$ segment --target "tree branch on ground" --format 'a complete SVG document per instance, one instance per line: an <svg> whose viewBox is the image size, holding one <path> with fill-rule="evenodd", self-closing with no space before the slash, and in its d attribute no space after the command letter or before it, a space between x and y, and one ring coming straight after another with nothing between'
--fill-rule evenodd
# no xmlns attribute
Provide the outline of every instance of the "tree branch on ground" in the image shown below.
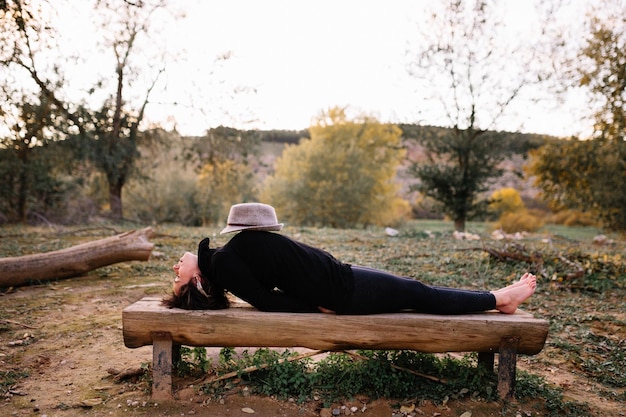
<svg viewBox="0 0 626 417"><path fill-rule="evenodd" d="M5 258L0 258L0 287L11 287L27 285L34 282L74 277L104 266L121 262L134 260L147 261L151 254L154 244L147 240L155 235L151 228L146 228L141 230L129 232L60 250L44 253Z"/></svg>

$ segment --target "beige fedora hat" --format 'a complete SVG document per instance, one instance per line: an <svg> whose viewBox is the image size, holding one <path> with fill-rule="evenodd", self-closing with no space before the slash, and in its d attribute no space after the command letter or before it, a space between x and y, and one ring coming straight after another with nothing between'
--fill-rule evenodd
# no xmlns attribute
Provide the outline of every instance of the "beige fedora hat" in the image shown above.
<svg viewBox="0 0 626 417"><path fill-rule="evenodd" d="M277 217L274 208L270 205L259 203L242 203L231 206L227 221L227 226L219 233L222 234L245 230L270 231L279 231L283 228L283 223L278 223Z"/></svg>

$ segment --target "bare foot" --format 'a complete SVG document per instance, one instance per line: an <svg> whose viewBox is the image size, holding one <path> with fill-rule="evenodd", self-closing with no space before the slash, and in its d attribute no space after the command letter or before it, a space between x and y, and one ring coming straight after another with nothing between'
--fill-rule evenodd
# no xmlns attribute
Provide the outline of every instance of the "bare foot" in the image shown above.
<svg viewBox="0 0 626 417"><path fill-rule="evenodd" d="M537 278L532 274L527 272L521 276L519 280L508 286L497 290L491 291L494 294L504 291L507 291L513 287L519 286L527 284L527 281L532 278Z"/></svg>
<svg viewBox="0 0 626 417"><path fill-rule="evenodd" d="M529 275L528 277L516 283L502 289L492 292L496 298L496 309L502 313L513 314L521 304L533 294L536 288L536 277L533 275Z"/></svg>

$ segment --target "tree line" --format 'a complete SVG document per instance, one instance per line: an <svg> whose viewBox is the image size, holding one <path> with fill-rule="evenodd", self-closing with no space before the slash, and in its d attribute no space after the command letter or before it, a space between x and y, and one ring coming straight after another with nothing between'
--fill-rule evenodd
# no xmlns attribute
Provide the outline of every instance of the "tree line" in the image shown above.
<svg viewBox="0 0 626 417"><path fill-rule="evenodd" d="M124 220L144 224L172 222L192 226L223 224L231 204L243 201L267 201L278 209L284 219L292 224L339 227L362 227L370 225L394 225L414 216L415 203L408 194L420 191L422 186L414 184L404 189L397 173L401 164L409 167L405 176L413 177L415 170L428 164L428 156L410 157L405 150L412 145L421 146L433 137L445 137L447 129L429 126L383 124L368 116L348 120L343 109L337 108L325 114L308 132L239 130L225 127L211 129L200 137L183 137L173 131L153 130L141 132L132 176L124 188ZM90 142L74 137L33 148L28 163L28 176L23 178L14 166L21 163L14 149L0 148L1 174L0 191L4 197L0 203L2 223L21 221L21 210L25 208L27 222L84 223L100 219L113 220L107 197L107 181L102 172L94 167L89 156ZM500 132L490 132L499 142L498 152L523 156L556 139L535 135ZM488 203L492 200L487 192L489 183L485 183L472 201L476 206L466 210L474 220L489 217ZM430 208L431 212L440 217L457 209L442 200ZM496 181L503 170L494 165L490 181ZM301 138L296 142L282 140L295 135ZM29 190L25 198L18 191ZM473 177L472 181L482 181L483 177ZM29 182L25 187L18 183L23 180Z"/></svg>
<svg viewBox="0 0 626 417"><path fill-rule="evenodd" d="M508 45L516 50L491 48L498 42L498 25L490 25L499 3L479 0L454 1L433 6L433 26L417 35L424 46L413 53L409 71L418 80L426 80L435 86L431 102L445 121L441 128L423 129L418 125L392 125L367 115L347 116L345 107L323 111L305 132L265 133L288 145L275 163L268 164L257 151L263 132L224 128L208 129L201 141L191 141L174 131L143 124L152 94L166 70L168 59L149 47L155 34L156 16L170 8L166 0L132 2L108 0L94 1L103 31L113 28L100 46L112 56L113 73L95 80L82 100L72 100L61 66L62 55L51 61L44 59L50 51L57 51L55 28L46 21L51 3L9 0L0 3L0 64L4 69L0 87L0 175L3 199L0 204L0 221L9 222L54 219L75 221L89 213L105 213L115 222L133 217L145 221L178 221L185 224L210 224L221 221L230 203L260 198L272 203L293 223L345 227L391 224L407 215L411 206L401 193L395 175L403 162L415 180L410 189L435 202L433 207L453 220L456 230L464 230L466 220L484 216L493 200L486 191L502 171L501 164L517 146L531 157L525 174L533 177L553 210L572 208L592 213L608 228L626 230L624 130L626 13L605 14L600 7L591 14L579 45L554 50L556 74L530 65L541 60L539 45L563 46L540 37L534 44ZM565 90L584 87L593 103L594 131L590 137L563 140L509 141L495 128L524 91L547 79L558 82ZM418 142L426 157L418 161L405 160L407 137ZM137 54L152 51L148 66L138 65ZM607 0L601 4L612 10L624 10L618 1ZM134 209L131 217L123 211L122 194ZM547 13L541 35L545 37L554 13ZM505 67L514 77L502 78Z"/></svg>
<svg viewBox="0 0 626 417"><path fill-rule="evenodd" d="M572 154L570 141L546 136L505 132L484 132L486 139L474 146L453 145L458 136L453 130L429 126L384 124L365 116L355 120L348 119L342 109L335 108L307 132L245 131L223 127L208 130L203 137L182 137L174 131L153 130L141 132L132 176L124 190L126 220L142 223L174 222L194 226L222 224L231 205L238 202L262 200L272 203L286 220L294 224L339 227L363 227L369 225L392 225L414 216L410 192L416 192L431 200L431 213L454 220L457 213L462 213L467 220L492 218L493 208L503 198L488 191L504 172L500 163L516 154L529 159L526 175L546 175L559 170L545 170L545 164L562 162L572 177L558 182L562 186L578 187L577 199L586 192L606 192L607 205L619 198L615 188L592 189L579 183L580 174L567 168L570 158L585 155L598 162L616 155L598 156L589 152L594 141L576 142L587 147ZM0 216L3 223L22 221L24 211L28 222L85 223L97 218L113 219L107 197L107 181L102 172L93 166L89 155L91 143L74 137L31 148L26 171L15 167L25 163L18 157L19 149L0 148L0 192L4 197L0 203ZM410 177L416 180L404 191L398 177L398 169L404 164ZM555 210L567 207L562 194L554 192L546 201L553 204ZM421 157L409 157L405 149L412 145L421 146ZM455 157L468 164L468 176L457 175L465 166L455 164ZM614 176L592 176L588 181L614 181ZM471 190L471 198L457 198L457 190ZM281 138L295 135L300 137L297 143L285 143ZM550 189L555 183L538 181L537 185ZM281 145L274 152L263 149L271 145ZM573 204L569 206L594 211L581 204ZM608 165L604 163L595 165L604 170ZM513 173L522 177L523 171Z"/></svg>

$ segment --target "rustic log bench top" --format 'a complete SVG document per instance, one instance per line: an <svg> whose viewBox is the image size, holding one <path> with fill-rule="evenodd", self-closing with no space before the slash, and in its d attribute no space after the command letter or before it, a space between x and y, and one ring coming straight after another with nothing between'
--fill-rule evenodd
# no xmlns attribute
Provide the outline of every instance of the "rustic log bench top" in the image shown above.
<svg viewBox="0 0 626 417"><path fill-rule="evenodd" d="M454 315L436 315L407 312L369 315L334 315L318 313L275 313L261 312L245 304L222 310L209 310L195 311L167 308L161 305L161 298L146 297L123 309L123 335L125 345L131 349L153 344L153 399L171 399L172 345L215 347L299 347L330 351L356 349L391 350L412 350L431 353L456 352L479 352L479 361L493 368L493 353L499 353L498 372L499 376L498 391L503 398L513 396L516 360L517 353L532 355L539 353L544 346L548 331L548 322L521 311L508 315L492 311L474 314Z"/></svg>

